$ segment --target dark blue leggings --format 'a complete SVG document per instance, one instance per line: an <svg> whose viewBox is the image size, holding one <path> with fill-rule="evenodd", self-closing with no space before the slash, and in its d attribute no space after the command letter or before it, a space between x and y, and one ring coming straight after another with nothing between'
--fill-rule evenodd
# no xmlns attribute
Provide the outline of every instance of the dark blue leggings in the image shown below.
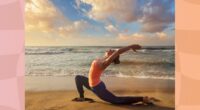
<svg viewBox="0 0 200 110"><path fill-rule="evenodd" d="M78 75L75 77L75 80L78 92L81 98L84 98L84 91L83 87L85 87L90 90L94 92L99 98L107 102L109 102L113 104L131 104L141 102L143 101L143 97L133 97L129 96L125 97L120 97L116 96L106 89L105 83L101 82L96 86L91 88L89 85L88 78L84 76Z"/></svg>

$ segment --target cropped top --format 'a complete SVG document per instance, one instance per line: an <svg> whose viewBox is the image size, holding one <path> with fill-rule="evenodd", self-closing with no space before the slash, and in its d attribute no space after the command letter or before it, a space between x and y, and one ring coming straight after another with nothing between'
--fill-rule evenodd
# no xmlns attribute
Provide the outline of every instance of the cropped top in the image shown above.
<svg viewBox="0 0 200 110"><path fill-rule="evenodd" d="M89 86L92 87L96 86L97 85L101 82L100 77L103 71L102 67L101 69L98 63L100 61L97 59L98 60L94 60L91 65L89 72Z"/></svg>

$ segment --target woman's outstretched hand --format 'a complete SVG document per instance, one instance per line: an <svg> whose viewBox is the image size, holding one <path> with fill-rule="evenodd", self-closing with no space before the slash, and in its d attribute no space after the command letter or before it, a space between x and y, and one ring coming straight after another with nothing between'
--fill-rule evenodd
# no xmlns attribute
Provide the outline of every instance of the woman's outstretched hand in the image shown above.
<svg viewBox="0 0 200 110"><path fill-rule="evenodd" d="M96 102L92 99L90 98L75 98L73 99L72 100L72 101L79 102L83 102L88 101L90 103Z"/></svg>
<svg viewBox="0 0 200 110"><path fill-rule="evenodd" d="M131 46L131 49L136 52L136 50L138 50L142 48L140 45L136 44L135 44Z"/></svg>

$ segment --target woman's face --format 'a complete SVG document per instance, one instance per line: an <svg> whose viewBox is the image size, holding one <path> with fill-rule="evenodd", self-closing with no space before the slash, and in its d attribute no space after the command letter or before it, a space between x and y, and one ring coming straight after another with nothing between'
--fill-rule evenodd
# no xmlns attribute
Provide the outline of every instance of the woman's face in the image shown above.
<svg viewBox="0 0 200 110"><path fill-rule="evenodd" d="M109 57L111 55L113 55L111 54L115 51L110 49L106 51L104 56L107 57Z"/></svg>

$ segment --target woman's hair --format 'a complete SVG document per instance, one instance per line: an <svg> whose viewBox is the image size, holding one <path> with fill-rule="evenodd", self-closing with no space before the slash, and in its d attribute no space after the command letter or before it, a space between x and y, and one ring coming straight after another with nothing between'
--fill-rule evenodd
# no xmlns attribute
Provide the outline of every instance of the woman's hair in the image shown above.
<svg viewBox="0 0 200 110"><path fill-rule="evenodd" d="M119 61L120 57L121 56L117 56L113 61L114 64L120 64L120 59Z"/></svg>
<svg viewBox="0 0 200 110"><path fill-rule="evenodd" d="M120 64L120 56L118 55L113 61L114 64ZM110 49L111 53L113 53L117 50L111 50Z"/></svg>

